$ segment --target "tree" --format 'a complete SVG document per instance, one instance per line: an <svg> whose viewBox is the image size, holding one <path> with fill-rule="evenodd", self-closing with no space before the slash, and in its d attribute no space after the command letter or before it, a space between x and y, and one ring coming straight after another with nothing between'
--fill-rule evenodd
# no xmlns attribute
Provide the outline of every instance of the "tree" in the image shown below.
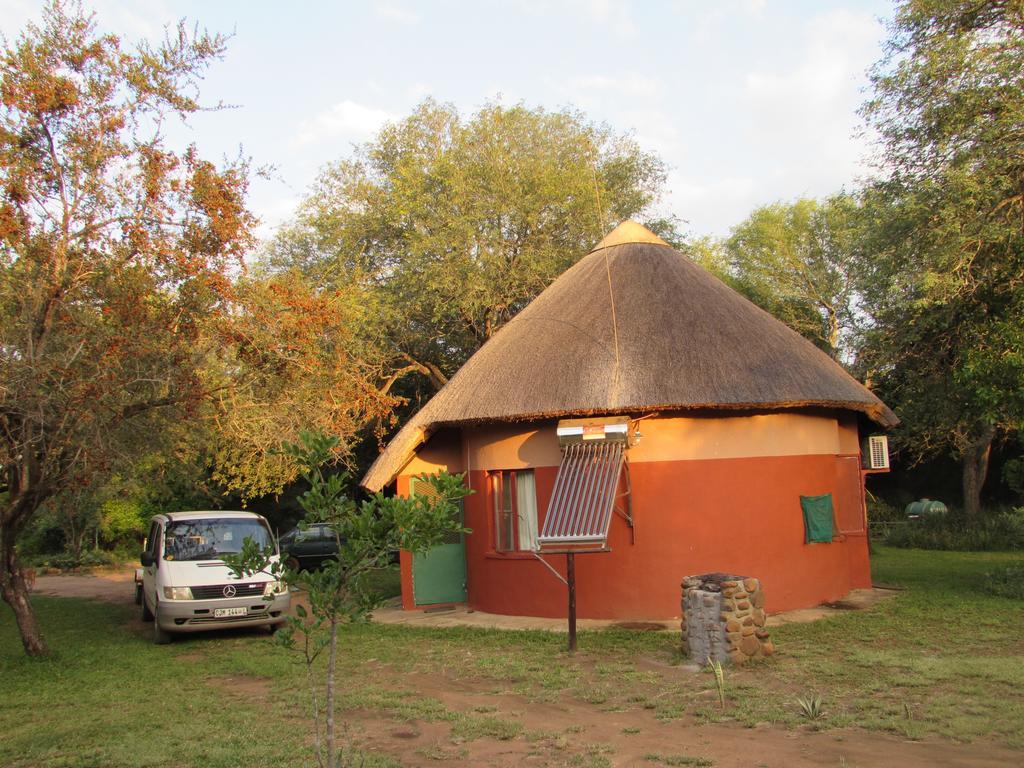
<svg viewBox="0 0 1024 768"><path fill-rule="evenodd" d="M244 163L217 169L192 148L179 155L165 149L160 124L169 117L186 115L200 108L192 94L198 76L223 50L223 38L177 28L157 49L146 45L126 53L115 37L97 35L91 18L56 1L44 9L42 26L32 25L0 58L0 371L0 457L9 498L0 512L0 593L14 611L27 653L47 651L29 604L15 549L15 541L44 501L101 469L113 447L124 439L131 423L154 419L162 409L191 407L206 389L199 358L205 348L198 342L208 318L217 311L229 286L227 270L249 246L252 218L242 203L247 180Z"/></svg>
<svg viewBox="0 0 1024 768"><path fill-rule="evenodd" d="M358 331L370 325L361 287L342 285L316 290L301 275L293 272L262 278L242 278L235 282L233 309L222 321L218 337L222 344L219 367L226 382L212 395L212 413L203 433L195 438L196 450L207 456L212 482L248 498L277 493L301 470L292 454L267 448L298 440L300 432L307 427L335 436L334 459L347 459L368 424L387 425L398 399L389 394L387 362Z"/></svg>
<svg viewBox="0 0 1024 768"><path fill-rule="evenodd" d="M299 469L268 450L298 431L297 419L316 413L310 423L329 426L342 436L387 412L393 401L374 387L349 340L343 294L318 291L286 275L267 280L239 280L255 220L244 205L249 167L244 158L218 167L202 158L194 146L177 152L165 145L164 125L198 111L197 80L224 49L224 39L178 25L160 45L126 50L115 37L97 34L92 18L55 0L15 43L0 54L0 467L0 593L14 612L27 654L47 651L31 609L17 554L17 540L48 500L100 485L134 456L173 452L183 445L202 457L223 485L250 494L279 487Z"/></svg>
<svg viewBox="0 0 1024 768"><path fill-rule="evenodd" d="M391 554L400 549L421 553L440 543L448 535L464 532L458 504L470 491L463 485L463 477L444 473L423 479L431 485L435 493L413 497L386 497L378 493L359 504L346 494L347 475L328 471L338 448L337 439L320 433L301 432L299 443L286 445L284 451L300 465L310 488L298 498L305 515L302 525L325 522L335 538L338 556L325 562L321 570L313 573L295 571L274 560L272 549L261 550L248 538L237 556L226 556L225 561L239 578L262 571L292 584L301 583L308 598L309 610L300 604L276 635L285 646L301 651L310 683L314 726L314 748L318 764L325 768L341 765L344 751L337 746L335 722L335 672L339 649L339 631L346 623L364 620L381 601L370 580L373 571L388 567ZM323 704L319 700L314 664L326 649L327 657Z"/></svg>
<svg viewBox="0 0 1024 768"><path fill-rule="evenodd" d="M734 228L725 245L734 286L752 300L839 360L851 362L850 349L855 323L854 275L850 267L855 229L851 218L856 212L856 201L840 194L821 203L807 198L787 204L777 203L755 209L745 221Z"/></svg>
<svg viewBox="0 0 1024 768"><path fill-rule="evenodd" d="M564 270L590 250L616 221L645 214L659 197L665 178L664 164L606 126L589 123L580 113L491 104L464 120L453 107L426 100L405 120L386 126L375 139L350 157L327 166L292 224L274 241L265 257L270 270L298 267L320 285L357 284L365 287L371 320L364 335L389 357L394 374L422 373L436 390L477 349ZM672 221L654 221L652 226L671 238Z"/></svg>
<svg viewBox="0 0 1024 768"><path fill-rule="evenodd" d="M865 106L865 115L880 134L884 180L866 192L865 202L877 218L869 258L862 260L864 308L875 321L864 350L905 424L903 444L913 446L919 455L952 449L963 464L964 510L976 519L994 437L1018 430L1024 418L1024 373L1022 311L1024 307L1024 5L1006 0L909 0L898 7L884 58L871 72L875 95Z"/></svg>

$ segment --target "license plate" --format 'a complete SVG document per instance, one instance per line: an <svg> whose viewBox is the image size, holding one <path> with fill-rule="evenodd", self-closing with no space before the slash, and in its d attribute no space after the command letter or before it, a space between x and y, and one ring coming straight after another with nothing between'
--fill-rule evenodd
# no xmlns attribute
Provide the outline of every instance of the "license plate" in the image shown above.
<svg viewBox="0 0 1024 768"><path fill-rule="evenodd" d="M231 608L222 608L214 609L214 617L217 618L233 617L246 616L248 611L247 607L233 607Z"/></svg>

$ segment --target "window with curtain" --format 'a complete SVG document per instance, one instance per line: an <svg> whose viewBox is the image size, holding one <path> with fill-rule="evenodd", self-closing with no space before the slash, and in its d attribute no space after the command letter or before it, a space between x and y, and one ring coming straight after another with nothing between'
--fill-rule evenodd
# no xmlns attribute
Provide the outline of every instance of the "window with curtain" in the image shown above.
<svg viewBox="0 0 1024 768"><path fill-rule="evenodd" d="M499 552L528 552L536 549L537 537L537 504L534 471L530 469L522 470L499 470L490 472L490 490L494 515L494 549Z"/></svg>

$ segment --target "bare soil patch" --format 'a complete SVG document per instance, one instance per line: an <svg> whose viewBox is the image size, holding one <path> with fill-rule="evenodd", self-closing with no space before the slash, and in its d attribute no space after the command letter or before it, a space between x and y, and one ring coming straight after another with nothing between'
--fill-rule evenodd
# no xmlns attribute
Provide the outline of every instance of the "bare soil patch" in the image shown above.
<svg viewBox="0 0 1024 768"><path fill-rule="evenodd" d="M86 574L39 575L36 579L34 592L50 596L96 599L116 603L132 602L134 598L134 568L98 571Z"/></svg>
<svg viewBox="0 0 1024 768"><path fill-rule="evenodd" d="M786 731L766 725L752 728L723 724L697 725L687 719L660 723L650 711L639 709L617 712L604 711L566 696L550 703L537 703L513 694L495 694L466 680L454 680L441 675L411 675L402 681L420 695L438 698L448 709L473 717L476 713L521 724L523 734L506 741L487 737L471 740L453 738L448 722L399 721L383 713L365 710L345 714L344 719L351 723L353 740L361 749L389 754L408 766L436 765L439 760L450 766L585 765L581 758L601 756L613 766L658 765L647 756L705 758L717 768L801 768L815 766L900 766L904 768L984 768L1022 764L1022 754L989 743L957 744L932 740L913 742L888 735L856 730L815 731L804 729Z"/></svg>
<svg viewBox="0 0 1024 768"><path fill-rule="evenodd" d="M230 675L212 676L205 679L205 683L223 693L249 700L264 700L268 698L271 688L271 680L267 678L241 674L237 675Z"/></svg>

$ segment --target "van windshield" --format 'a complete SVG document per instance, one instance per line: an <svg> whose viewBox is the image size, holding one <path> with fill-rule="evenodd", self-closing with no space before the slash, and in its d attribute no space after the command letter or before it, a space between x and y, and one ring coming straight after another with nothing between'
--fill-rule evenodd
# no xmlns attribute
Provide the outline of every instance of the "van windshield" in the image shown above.
<svg viewBox="0 0 1024 768"><path fill-rule="evenodd" d="M205 519L172 521L165 527L164 542L164 559L170 561L191 561L219 559L223 554L235 554L239 552L246 538L251 538L261 549L271 546L272 539L268 528L262 520L239 518L203 518Z"/></svg>

